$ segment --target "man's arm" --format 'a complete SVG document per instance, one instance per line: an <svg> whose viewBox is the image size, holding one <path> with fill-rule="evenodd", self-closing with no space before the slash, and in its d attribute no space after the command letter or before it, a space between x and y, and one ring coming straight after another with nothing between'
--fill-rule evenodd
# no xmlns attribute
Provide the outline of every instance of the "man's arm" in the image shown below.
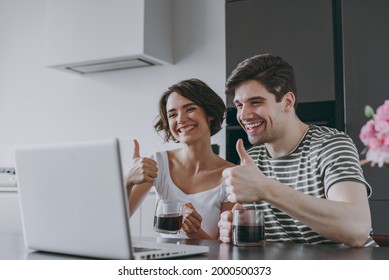
<svg viewBox="0 0 389 280"><path fill-rule="evenodd" d="M371 227L371 221L366 188L362 183L351 181L343 181L336 183L329 188L328 193L328 199L314 197L300 192L289 187L275 180L268 178L259 170L242 145L238 150L241 160L241 165L224 170L223 175L228 186L227 190L231 193L229 199L233 202L248 202L264 200L302 222L322 236L335 242L344 243L353 246L362 246L368 237Z"/></svg>
<svg viewBox="0 0 389 280"><path fill-rule="evenodd" d="M273 183L267 184L265 194L261 198L305 224L324 237L335 242L347 244L351 246L358 247L363 246L371 230L371 224L370 211L367 197L366 188L362 183L351 181L345 181L334 184L328 191L328 199L318 198L304 194L288 187L272 179Z"/></svg>

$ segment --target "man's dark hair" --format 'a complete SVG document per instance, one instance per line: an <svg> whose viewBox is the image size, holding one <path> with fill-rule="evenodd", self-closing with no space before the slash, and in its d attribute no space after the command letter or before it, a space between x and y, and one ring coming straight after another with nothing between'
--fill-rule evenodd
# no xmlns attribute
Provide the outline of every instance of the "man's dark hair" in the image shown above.
<svg viewBox="0 0 389 280"><path fill-rule="evenodd" d="M226 94L234 96L236 87L243 82L251 80L259 81L267 90L269 92L275 95L277 102L280 102L284 95L288 92L293 92L297 100L297 91L293 67L279 56L268 54L263 54L259 55L256 55L241 62L231 74L227 80L226 85ZM296 107L297 102L295 104Z"/></svg>

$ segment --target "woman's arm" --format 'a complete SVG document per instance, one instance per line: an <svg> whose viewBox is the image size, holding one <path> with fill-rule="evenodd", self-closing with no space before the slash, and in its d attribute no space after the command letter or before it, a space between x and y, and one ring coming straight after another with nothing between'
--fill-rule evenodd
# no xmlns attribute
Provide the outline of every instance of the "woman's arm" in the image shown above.
<svg viewBox="0 0 389 280"><path fill-rule="evenodd" d="M153 183L142 183L144 184L140 184L131 186L127 186L127 190L130 215L131 217L142 203L153 185L151 184Z"/></svg>
<svg viewBox="0 0 389 280"><path fill-rule="evenodd" d="M150 190L158 173L157 162L152 159L144 157L140 157L140 146L137 140L134 139L134 148L133 157L130 163L126 178L126 185L128 197L130 215L132 215L143 201L147 194Z"/></svg>
<svg viewBox="0 0 389 280"><path fill-rule="evenodd" d="M235 204L236 203L228 202L223 202L221 205L220 212L223 213L224 211L228 211L232 210Z"/></svg>

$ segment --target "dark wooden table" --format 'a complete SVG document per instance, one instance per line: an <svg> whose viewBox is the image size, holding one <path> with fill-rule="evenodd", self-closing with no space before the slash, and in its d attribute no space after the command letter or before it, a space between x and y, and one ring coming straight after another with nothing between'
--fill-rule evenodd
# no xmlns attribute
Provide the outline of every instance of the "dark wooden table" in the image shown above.
<svg viewBox="0 0 389 280"><path fill-rule="evenodd" d="M179 240L184 244L192 244L205 245L210 247L210 252L206 255L202 255L189 258L192 259L231 260L318 260L389 260L389 247L365 248L353 248L346 246L313 245L290 243L279 243L267 242L265 246L261 247L238 247L231 244L227 244L214 240ZM175 243L177 240L166 238L158 238L159 242Z"/></svg>
<svg viewBox="0 0 389 280"><path fill-rule="evenodd" d="M389 260L389 247L367 248L352 248L345 246L312 245L289 243L275 243L267 242L265 246L261 247L238 247L231 244L226 244L216 240L191 240L163 238L137 238L148 241L153 240L158 242L173 243L180 242L184 244L193 244L209 246L211 251L207 254L188 257L180 259L213 260L287 260L289 259L298 260ZM0 259L16 260L21 259L81 259L78 257L33 251L25 247L22 233L12 232L0 232Z"/></svg>

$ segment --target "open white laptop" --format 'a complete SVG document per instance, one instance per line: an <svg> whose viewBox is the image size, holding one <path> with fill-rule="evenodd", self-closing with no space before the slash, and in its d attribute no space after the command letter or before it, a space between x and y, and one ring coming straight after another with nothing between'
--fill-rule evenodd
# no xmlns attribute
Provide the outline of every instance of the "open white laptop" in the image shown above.
<svg viewBox="0 0 389 280"><path fill-rule="evenodd" d="M23 229L26 245L30 249L42 251L96 258L109 259L150 259L169 258L187 255L207 253L210 249L206 246L151 242L136 243L131 241L130 228L126 189L124 185L120 156L119 144L117 139L101 140L22 147L15 150L17 184L19 192Z"/></svg>

